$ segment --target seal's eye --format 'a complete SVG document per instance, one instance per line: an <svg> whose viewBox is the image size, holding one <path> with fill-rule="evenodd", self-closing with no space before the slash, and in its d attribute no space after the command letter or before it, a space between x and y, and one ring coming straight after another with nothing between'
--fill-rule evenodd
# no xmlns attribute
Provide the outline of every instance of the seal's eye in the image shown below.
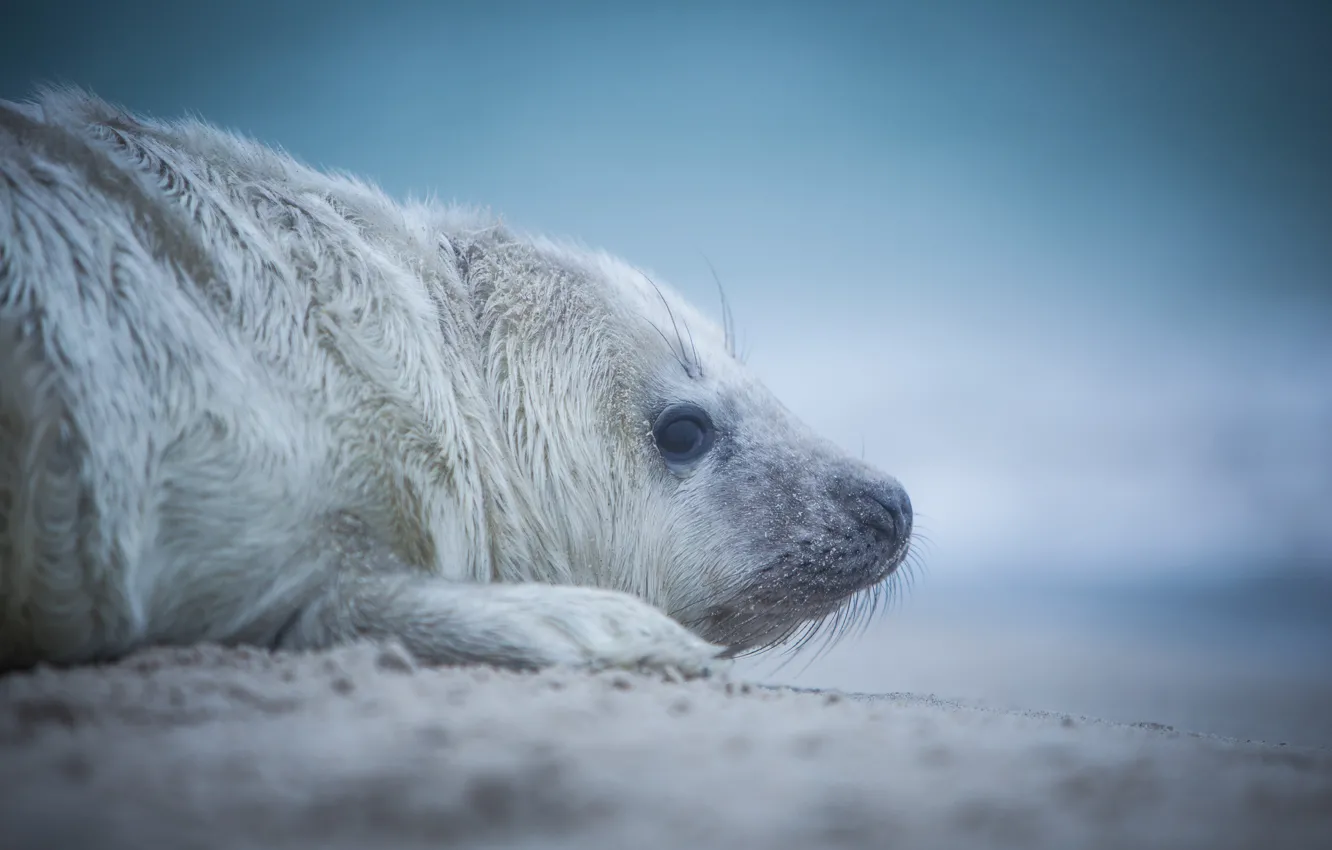
<svg viewBox="0 0 1332 850"><path fill-rule="evenodd" d="M654 440L664 459L671 465L688 463L702 456L711 448L716 432L707 413L693 404L678 404L670 406L658 416L653 429Z"/></svg>

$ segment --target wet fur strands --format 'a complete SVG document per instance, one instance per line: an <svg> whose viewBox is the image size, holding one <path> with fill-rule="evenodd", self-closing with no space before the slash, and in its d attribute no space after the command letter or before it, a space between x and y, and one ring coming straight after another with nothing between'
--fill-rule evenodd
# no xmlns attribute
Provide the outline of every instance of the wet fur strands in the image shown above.
<svg viewBox="0 0 1332 850"><path fill-rule="evenodd" d="M897 481L842 453L794 419L733 355L730 335L659 282L607 254L514 233L475 212L432 204L399 204L363 182L313 171L281 153L196 121L160 122L131 115L78 91L53 89L24 104L0 102L0 668L111 659L143 645L210 642L313 649L364 637L397 639L426 662L661 667L704 673L719 654L758 650L863 606L905 559L911 538L911 504Z"/></svg>

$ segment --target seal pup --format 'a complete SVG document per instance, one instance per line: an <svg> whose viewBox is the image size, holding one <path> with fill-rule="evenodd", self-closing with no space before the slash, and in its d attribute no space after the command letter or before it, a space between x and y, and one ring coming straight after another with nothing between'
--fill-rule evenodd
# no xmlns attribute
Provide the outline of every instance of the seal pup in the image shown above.
<svg viewBox="0 0 1332 850"><path fill-rule="evenodd" d="M634 267L603 253L514 232L476 212L430 203L397 203L362 181L316 171L279 152L196 120L162 122L131 114L78 90L51 89L24 103L0 102L0 668L110 660L145 645L214 642L301 649L365 638L398 640L423 662L656 667L705 674L718 656L764 648L841 611L901 565L911 540L911 503L899 483L821 440L787 411L735 357L729 333Z"/></svg>

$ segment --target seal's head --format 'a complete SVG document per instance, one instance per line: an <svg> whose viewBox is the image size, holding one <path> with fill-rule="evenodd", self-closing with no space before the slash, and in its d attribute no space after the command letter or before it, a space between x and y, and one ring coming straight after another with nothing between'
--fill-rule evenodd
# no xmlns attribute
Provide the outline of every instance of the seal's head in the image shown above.
<svg viewBox="0 0 1332 850"><path fill-rule="evenodd" d="M634 592L732 653L769 647L809 625L821 623L881 586L905 560L912 535L912 507L898 481L843 452L805 427L734 355L730 334L645 274L611 257L538 241L535 247L513 243L500 249L500 265L483 273L499 289L522 288L490 303L503 305L507 351L503 368L510 446L521 459L523 489L536 500L537 522L548 574Z"/></svg>

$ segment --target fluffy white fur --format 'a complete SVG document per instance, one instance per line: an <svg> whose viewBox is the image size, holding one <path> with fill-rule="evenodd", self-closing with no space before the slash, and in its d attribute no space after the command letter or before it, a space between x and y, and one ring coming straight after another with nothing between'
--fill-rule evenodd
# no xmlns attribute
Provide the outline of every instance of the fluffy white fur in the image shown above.
<svg viewBox="0 0 1332 850"><path fill-rule="evenodd" d="M145 644L211 641L316 648L367 635L398 638L427 661L660 666L704 672L720 649L677 623L717 620L719 598L734 624L741 588L754 587L770 553L752 546L735 509L713 510L708 471L672 475L653 449L649 400L686 396L737 411L734 444L778 463L802 460L817 491L836 452L802 429L728 352L722 330L639 271L606 255L515 234L473 211L393 201L364 182L314 171L275 151L196 121L161 123L130 115L77 91L58 90L25 104L0 103L0 668L110 658ZM825 613L803 589L779 624Z"/></svg>

